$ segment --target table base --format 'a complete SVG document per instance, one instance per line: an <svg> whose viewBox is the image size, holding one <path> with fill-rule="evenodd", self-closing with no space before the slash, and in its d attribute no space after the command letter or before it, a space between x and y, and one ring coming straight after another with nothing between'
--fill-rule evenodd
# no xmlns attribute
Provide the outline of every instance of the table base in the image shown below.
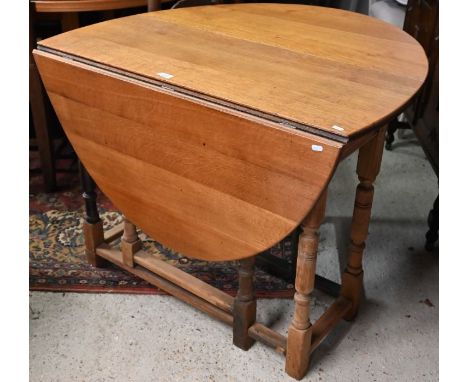
<svg viewBox="0 0 468 382"><path fill-rule="evenodd" d="M339 296L314 324L310 322L310 312L311 294L315 286L317 257L319 238L318 231L325 214L327 190L323 190L317 202L302 223L297 252L294 301L295 305L294 315L288 330L288 335L284 336L263 324L256 321L256 302L253 285L255 257L245 258L239 261L239 287L237 295L233 297L161 260L142 250L142 246L135 226L126 218L121 226L104 233L102 223L97 212L95 188L94 182L82 166L81 171L86 211L84 226L85 245L88 262L95 266L103 266L110 262L140 277L150 283L185 302L232 326L233 330L233 344L244 350L248 350L256 340L272 347L286 357L285 372L296 379L302 379L309 369L310 355L342 319L351 320L356 316L362 293L363 280L362 257L369 226L373 195L373 184L380 168L385 132L385 127L376 135L359 148L357 172L360 181L357 188L352 222L347 266L342 276L342 283ZM111 247L110 243L121 237L120 249Z"/></svg>

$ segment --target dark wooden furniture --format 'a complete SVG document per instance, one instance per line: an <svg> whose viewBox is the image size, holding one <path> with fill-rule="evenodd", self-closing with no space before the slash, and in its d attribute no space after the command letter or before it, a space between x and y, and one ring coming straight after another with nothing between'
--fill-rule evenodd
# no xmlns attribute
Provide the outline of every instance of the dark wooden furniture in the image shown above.
<svg viewBox="0 0 468 382"><path fill-rule="evenodd" d="M439 16L439 0L409 0L405 17L404 30L416 39L424 49L429 61L429 67L427 79L420 93L404 112L407 122L392 121L389 125L386 141L386 148L390 150L394 139L394 134L397 129L413 129L424 151L436 174L438 175L439 125L439 30L438 22ZM426 249L432 250L438 238L438 196L428 218L429 230L426 236Z"/></svg>
<svg viewBox="0 0 468 382"><path fill-rule="evenodd" d="M428 67L423 50L413 38L396 28L363 15L328 8L278 4L242 4L186 8L144 14L101 23L42 41L34 54L43 82L68 136L85 167L83 174L87 206L84 230L88 262L99 267L110 261L194 306L233 326L233 343L246 351L255 340L264 342L286 355L286 373L300 380L308 371L310 355L341 319L351 320L356 316L362 292L363 275L362 258L369 225L373 195L373 183L379 171L387 122L402 110L423 84ZM348 260L339 297L315 323L310 323L309 310L314 281L318 244L318 230L324 215L328 184L339 161L359 149L357 172L359 180L353 216ZM254 257L285 237L301 225L295 280L295 312L286 337L256 321L256 305L253 287ZM141 250L136 226L160 242L188 256L211 261L239 260L239 292L234 298ZM102 222L96 218L92 179L126 216L120 248L111 243L120 232L103 233ZM394 61L396 53L405 55L406 60Z"/></svg>

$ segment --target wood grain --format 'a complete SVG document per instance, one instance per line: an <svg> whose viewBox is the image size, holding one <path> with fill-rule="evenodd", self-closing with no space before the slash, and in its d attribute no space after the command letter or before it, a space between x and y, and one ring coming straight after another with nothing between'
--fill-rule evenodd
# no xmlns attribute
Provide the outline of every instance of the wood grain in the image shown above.
<svg viewBox="0 0 468 382"><path fill-rule="evenodd" d="M36 11L41 13L48 12L73 12L96 11L119 9L139 7L147 5L147 0L32 0L31 2L35 4Z"/></svg>
<svg viewBox="0 0 468 382"><path fill-rule="evenodd" d="M142 249L142 242L139 238L137 231L136 226L132 223L124 216L124 227L123 234L121 237L121 241L120 245L121 249L123 262L128 266L133 267L134 265L134 256L138 251Z"/></svg>
<svg viewBox="0 0 468 382"><path fill-rule="evenodd" d="M191 293L182 287L175 284L169 281L155 273L139 265L131 267L122 262L122 255L120 251L110 247L105 244L101 244L96 250L97 254L104 261L106 260L113 263L119 267L143 279L149 283L163 290L177 298L217 319L222 321L229 325L233 326L233 319L232 314L219 308L207 301ZM226 295L228 300L230 296Z"/></svg>
<svg viewBox="0 0 468 382"><path fill-rule="evenodd" d="M316 204L301 225L303 231L299 237L299 241L296 276L295 281L295 293L294 297L295 305L294 314L288 330L285 371L292 377L300 379L305 375L309 367L310 353L310 345L312 340L313 330L309 317L310 311L311 294L314 288L314 286L319 238L318 230L324 217L326 205L327 190L324 190Z"/></svg>
<svg viewBox="0 0 468 382"><path fill-rule="evenodd" d="M341 296L334 301L334 302L320 317L313 325L312 330L312 340L309 352L311 353L317 349L317 348L327 336L336 326L352 307L352 302Z"/></svg>
<svg viewBox="0 0 468 382"><path fill-rule="evenodd" d="M108 244L118 239L122 236L124 228L124 224L123 222L107 230L104 234L104 242Z"/></svg>
<svg viewBox="0 0 468 382"><path fill-rule="evenodd" d="M357 168L359 183L356 189L354 209L351 226L350 241L348 252L347 265L342 275L342 284L341 295L352 302L352 306L343 317L347 320L352 320L357 314L363 290L363 269L362 262L366 239L368 235L374 191L373 184L379 172L381 164L386 128L383 126L373 138L359 149Z"/></svg>
<svg viewBox="0 0 468 382"><path fill-rule="evenodd" d="M248 329L249 336L258 341L260 341L274 348L279 353L284 354L286 350L286 346L287 340L284 336L272 329L271 329L260 323L256 322Z"/></svg>
<svg viewBox="0 0 468 382"><path fill-rule="evenodd" d="M193 294L207 301L218 308L230 313L233 311L234 298L233 298L224 292L206 283L166 262L158 259L154 256L144 251L139 251L134 257L135 263L155 273L174 284L183 288Z"/></svg>
<svg viewBox="0 0 468 382"><path fill-rule="evenodd" d="M388 24L357 14L331 9L296 5L252 4L190 8L128 17L83 28L44 41L34 55L44 83L66 133L85 166L100 188L128 218L121 251L113 250L104 241L101 225L85 223L86 243L91 262L106 259L233 326L234 343L246 350L258 339L286 354L286 373L300 380L308 370L310 354L342 318L354 318L362 289L362 252L368 229L374 181L380 166L384 129L377 129L408 103L426 78L427 64L424 53L414 39ZM341 296L312 327L309 316L319 240L317 232L325 212L326 188L338 161L360 147L357 172L361 181L357 191L348 263L343 276ZM253 289L253 255L268 249L303 222L298 252L294 316L286 338L255 321L255 299ZM235 299L161 261L129 244L138 243L135 225L160 242L188 256L208 260L241 260L239 292Z"/></svg>
<svg viewBox="0 0 468 382"><path fill-rule="evenodd" d="M352 136L386 121L402 109L424 82L427 70L427 60L421 46L411 37L397 28L378 20L354 13L324 7L278 4L237 4L187 8L137 15L94 25L42 41L40 45L153 79L158 80L202 94L346 137ZM169 80L157 75L161 72L173 75ZM344 130L338 130L332 126L339 126Z"/></svg>
<svg viewBox="0 0 468 382"><path fill-rule="evenodd" d="M209 301L214 299L208 294L203 298L190 292L186 287L191 289L190 284L186 281L180 285L174 283L147 268L137 265L130 267L123 263L121 253L119 250L110 247L106 244L102 244L96 250L103 261L109 261L126 270L142 278L152 284L198 309L202 310L213 317L222 321L229 325L234 326L232 313L233 297L219 291L218 294L222 294L225 301L225 307L232 307L224 310ZM285 354L286 338L275 330L271 329L260 323L254 323L248 330L249 336L270 346L274 347L277 352ZM168 270L169 275L172 272Z"/></svg>
<svg viewBox="0 0 468 382"><path fill-rule="evenodd" d="M213 105L203 104L145 84L138 84L127 79L41 52L34 52L46 88L66 133L84 164L101 189L130 220L153 238L172 248L192 257L215 260L238 259L254 255L272 246L299 225L331 177L339 155L341 144L284 127ZM311 149L312 145L320 146L324 151L316 152Z"/></svg>

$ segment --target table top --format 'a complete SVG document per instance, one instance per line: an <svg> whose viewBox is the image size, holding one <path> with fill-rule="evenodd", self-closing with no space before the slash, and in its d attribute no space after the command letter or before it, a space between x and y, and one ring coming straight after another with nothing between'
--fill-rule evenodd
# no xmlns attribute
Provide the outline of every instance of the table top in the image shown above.
<svg viewBox="0 0 468 382"><path fill-rule="evenodd" d="M332 138L347 138L383 123L402 109L422 85L427 73L427 60L422 48L411 36L391 25L364 15L330 8L301 5L273 4L236 4L186 8L142 14L109 21L76 30L41 41L40 47L64 53L80 60L168 86L245 111L288 124L308 127Z"/></svg>
<svg viewBox="0 0 468 382"><path fill-rule="evenodd" d="M147 0L30 0L34 3L36 11L40 13L47 12L55 13L56 12L80 12L95 11L112 10L145 6L147 5Z"/></svg>

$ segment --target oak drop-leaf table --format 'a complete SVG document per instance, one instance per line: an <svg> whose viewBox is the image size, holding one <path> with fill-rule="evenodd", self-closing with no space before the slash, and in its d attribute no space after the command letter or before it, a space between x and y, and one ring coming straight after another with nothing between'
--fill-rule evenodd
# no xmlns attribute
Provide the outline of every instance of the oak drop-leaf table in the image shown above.
<svg viewBox="0 0 468 382"><path fill-rule="evenodd" d="M136 15L81 28L41 41L34 54L43 82L62 125L83 164L83 182L86 205L85 238L88 261L98 267L110 261L232 326L234 344L246 350L258 339L286 355L286 372L299 380L307 373L310 355L341 319L353 319L357 312L363 284L362 256L368 229L373 195L373 184L380 167L386 123L405 108L426 79L427 61L423 50L413 38L389 24L358 14L335 9L300 5L268 4L238 4L187 8ZM328 184L339 161L359 149L357 172L359 178L352 224L347 267L342 276L340 296L314 324L309 321L310 295L314 286L319 227L324 214ZM254 256L280 241L301 224L298 253L294 315L286 337L256 321L256 303L253 288ZM234 298L142 251L136 226L164 245L191 257L213 261L239 260L239 292ZM125 215L120 250L109 245L122 231L104 232L95 204L94 181Z"/></svg>

